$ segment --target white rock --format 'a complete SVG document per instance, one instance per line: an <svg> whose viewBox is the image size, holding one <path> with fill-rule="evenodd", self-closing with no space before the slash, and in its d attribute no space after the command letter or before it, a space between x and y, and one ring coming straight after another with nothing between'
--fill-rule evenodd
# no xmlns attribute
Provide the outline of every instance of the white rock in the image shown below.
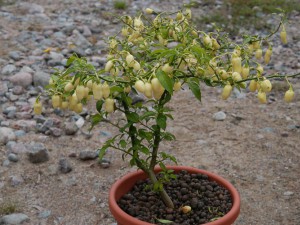
<svg viewBox="0 0 300 225"><path fill-rule="evenodd" d="M291 191L286 191L285 193L284 191L284 196L291 196L295 193Z"/></svg>
<svg viewBox="0 0 300 225"><path fill-rule="evenodd" d="M13 129L6 127L0 127L0 146L2 143L2 145L6 144L9 140L10 141L16 140L16 137L14 132Z"/></svg>
<svg viewBox="0 0 300 225"><path fill-rule="evenodd" d="M85 122L83 118L81 116L75 123L76 125L79 129L82 128Z"/></svg>
<svg viewBox="0 0 300 225"><path fill-rule="evenodd" d="M0 224L9 225L15 225L22 224L24 222L29 221L29 217L27 215L20 213L16 213L8 215L2 217L1 219L0 217Z"/></svg>
<svg viewBox="0 0 300 225"><path fill-rule="evenodd" d="M217 121L222 121L226 119L226 114L222 111L220 111L218 112L213 115L213 119Z"/></svg>

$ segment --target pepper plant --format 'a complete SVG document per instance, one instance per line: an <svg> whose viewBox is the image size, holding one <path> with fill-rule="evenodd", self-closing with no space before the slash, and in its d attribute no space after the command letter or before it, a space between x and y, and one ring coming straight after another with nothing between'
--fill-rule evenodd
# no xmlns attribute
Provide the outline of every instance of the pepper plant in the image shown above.
<svg viewBox="0 0 300 225"><path fill-rule="evenodd" d="M167 131L167 122L173 119L171 109L167 106L174 94L184 88L189 88L196 98L201 102L201 93L200 84L223 88L221 98L225 100L230 96L233 88L245 89L249 83L249 90L257 93L258 100L262 103L267 103L267 94L273 88L269 78L285 78L290 86L285 95L285 101L290 102L294 96L293 88L287 79L300 75L298 74L285 76L277 74L265 75L264 66L269 63L272 53L272 45L270 41L279 31L282 42L286 44L287 40L283 16L279 25L268 35L264 37L245 35L240 42L233 42L227 33L217 29L213 32L207 33L194 27L191 21L191 10L187 9L172 13L157 13L149 8L136 17L124 16L120 18L124 25L118 34L108 39L109 46L107 60L104 68L99 70L89 63L86 58L80 58L74 55L68 59L66 70L56 71L51 77L48 88L48 92L52 97L52 103L54 108L68 109L80 113L87 102L95 101L97 112L91 116L91 123L92 127L102 122L106 122L119 129L119 134L108 140L100 149L99 157L101 160L108 148L121 150L123 159L129 156L131 166L136 166L147 174L152 182L154 190L158 191L167 207L174 208L172 201L164 189L163 184L176 176L166 168L165 162L170 160L176 163L175 157L159 150L160 142L165 141L171 141L175 139L174 135ZM116 122L112 122L110 114L119 110L126 117L122 117ZM138 94L144 96L145 102L133 102L132 94ZM157 178L154 172L155 166L161 166L163 176ZM38 98L34 106L35 113L41 113L42 107Z"/></svg>

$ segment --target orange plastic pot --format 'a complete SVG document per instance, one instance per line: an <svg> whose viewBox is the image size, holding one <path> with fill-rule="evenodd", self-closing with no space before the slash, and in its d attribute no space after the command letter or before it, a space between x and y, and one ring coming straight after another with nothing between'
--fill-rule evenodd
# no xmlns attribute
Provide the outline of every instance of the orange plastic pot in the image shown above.
<svg viewBox="0 0 300 225"><path fill-rule="evenodd" d="M110 190L109 195L109 204L110 210L119 225L155 225L150 223L139 220L133 217L126 213L118 206L117 201L124 195L129 192L136 182L138 180L146 179L147 175L142 171L138 171L136 172L132 172L126 175L113 184ZM227 189L231 194L233 202L233 206L229 212L221 218L215 221L204 224L207 225L230 225L234 223L238 216L240 211L240 197L238 192L233 185L223 178L213 173L203 170L190 167L182 166L168 166L167 168L175 171L175 173L180 171L185 170L192 174L204 174L208 176L210 180L213 180ZM161 168L156 168L155 171L157 173L161 171Z"/></svg>

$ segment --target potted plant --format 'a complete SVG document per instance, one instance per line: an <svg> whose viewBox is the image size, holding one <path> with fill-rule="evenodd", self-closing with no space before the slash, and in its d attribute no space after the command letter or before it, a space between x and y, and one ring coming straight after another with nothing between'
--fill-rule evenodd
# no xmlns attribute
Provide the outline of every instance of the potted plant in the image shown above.
<svg viewBox="0 0 300 225"><path fill-rule="evenodd" d="M103 121L117 128L120 133L107 141L100 149L99 160L101 160L109 148L121 150L123 159L127 157L131 166L135 166L140 170L127 175L115 183L110 192L109 202L111 211L120 225L175 224L232 224L239 214L240 204L239 194L229 182L218 176L209 172L187 167L166 166L166 163L177 163L175 156L159 151L159 146L162 141L171 141L176 138L167 129L168 121L173 119L172 112L168 107L168 103L177 92L184 88L189 88L196 98L201 101L200 83L212 87L223 87L221 98L226 101L234 88L245 89L249 83L249 91L257 92L258 102L267 103L267 94L273 88L269 78L286 78L290 88L285 92L285 101L290 102L295 95L288 79L300 74L285 76L277 74L265 76L263 65L259 62L263 59L265 64L269 63L273 51L269 39L281 29L280 36L283 43L287 43L283 17L275 31L264 37L254 36L244 36L241 42L234 43L228 35L220 30L208 33L196 29L191 22L191 10L187 9L172 13L157 13L148 8L144 11L150 16L141 13L138 17L121 16L124 25L119 34L109 38L109 50L105 67L99 71L85 59L72 55L67 62L67 69L54 73L50 80L48 90L54 108L68 109L80 113L89 101L95 101L97 112L91 116L92 128ZM33 109L38 115L43 110L38 97ZM120 119L115 122L110 119L113 112L120 112ZM136 101L132 95L143 95L144 101ZM267 48L263 58L262 54L263 45Z"/></svg>

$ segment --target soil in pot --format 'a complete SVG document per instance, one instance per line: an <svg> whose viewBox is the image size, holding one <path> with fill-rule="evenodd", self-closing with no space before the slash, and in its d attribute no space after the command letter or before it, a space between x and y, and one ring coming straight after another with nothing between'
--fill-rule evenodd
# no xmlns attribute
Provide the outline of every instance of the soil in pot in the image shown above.
<svg viewBox="0 0 300 225"><path fill-rule="evenodd" d="M170 183L165 184L165 189L173 201L175 208L173 209L167 208L161 200L158 194L152 191L149 187L151 184L150 179L138 181L133 187L130 192L125 195L117 202L121 209L130 215L137 218L142 221L148 222L154 224L161 224L158 219L173 221L170 225L197 225L207 223L219 218L229 212L232 206L232 199L229 191L215 182L209 180L207 175L197 174L190 174L186 171L180 171L177 175L177 179L169 181ZM182 206L189 206L193 209L188 213L182 213Z"/></svg>

